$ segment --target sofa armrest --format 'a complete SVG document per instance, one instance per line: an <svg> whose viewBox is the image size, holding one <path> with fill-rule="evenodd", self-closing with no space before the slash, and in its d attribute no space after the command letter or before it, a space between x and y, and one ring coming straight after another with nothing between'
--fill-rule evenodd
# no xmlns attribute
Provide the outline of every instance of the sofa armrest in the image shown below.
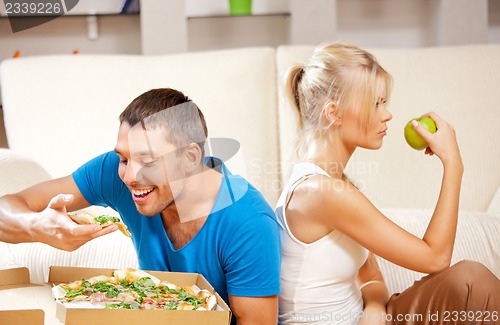
<svg viewBox="0 0 500 325"><path fill-rule="evenodd" d="M9 244L2 242L0 242L0 270L7 269L16 268L22 266L17 263L17 262L13 254L11 253Z"/></svg>
<svg viewBox="0 0 500 325"><path fill-rule="evenodd" d="M30 158L8 149L0 148L0 196L17 192L36 184L51 179L48 173L36 162Z"/></svg>
<svg viewBox="0 0 500 325"><path fill-rule="evenodd" d="M489 204L487 211L487 213L495 215L499 217L500 217L500 187L499 187L496 192Z"/></svg>

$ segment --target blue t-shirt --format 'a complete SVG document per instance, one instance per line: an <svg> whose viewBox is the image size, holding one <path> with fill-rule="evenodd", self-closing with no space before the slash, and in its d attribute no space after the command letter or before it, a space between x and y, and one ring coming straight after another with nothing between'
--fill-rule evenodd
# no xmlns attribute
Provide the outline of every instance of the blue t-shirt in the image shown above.
<svg viewBox="0 0 500 325"><path fill-rule="evenodd" d="M222 171L224 176L213 208L204 225L189 243L176 251L165 231L160 214L152 217L141 215L137 210L130 192L118 175L119 157L113 152L108 152L91 160L74 172L72 176L85 199L92 205L109 206L119 213L132 234L132 240L137 252L140 268L146 270L186 272L201 273L228 304L228 295L256 297L276 295L280 290L280 274L281 252L279 230L274 213L261 194L242 177L229 174L223 164Z"/></svg>

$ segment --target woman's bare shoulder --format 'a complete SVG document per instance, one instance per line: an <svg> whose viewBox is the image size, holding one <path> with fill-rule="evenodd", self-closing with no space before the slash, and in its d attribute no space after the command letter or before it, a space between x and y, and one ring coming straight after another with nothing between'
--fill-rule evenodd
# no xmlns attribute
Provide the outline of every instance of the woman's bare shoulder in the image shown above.
<svg viewBox="0 0 500 325"><path fill-rule="evenodd" d="M311 177L301 183L294 191L293 196L293 200L291 200L290 205L299 206L303 209L316 214L329 214L329 211L341 209L346 205L356 205L368 199L350 182L345 180L318 174Z"/></svg>

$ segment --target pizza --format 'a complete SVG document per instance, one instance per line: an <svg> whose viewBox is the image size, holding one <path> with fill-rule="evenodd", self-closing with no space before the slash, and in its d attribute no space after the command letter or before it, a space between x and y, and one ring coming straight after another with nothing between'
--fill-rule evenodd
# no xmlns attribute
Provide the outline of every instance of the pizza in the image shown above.
<svg viewBox="0 0 500 325"><path fill-rule="evenodd" d="M109 309L136 309L185 310L195 310L202 311L215 310L217 303L216 295L205 289L200 289L195 286L186 286L180 287L168 281L163 281L144 271L131 268L114 270L113 276L102 275L65 284L60 284L53 289L54 295L58 301L64 303L87 302Z"/></svg>
<svg viewBox="0 0 500 325"><path fill-rule="evenodd" d="M129 231L126 225L117 217L105 215L102 215L95 217L85 213L68 213L68 215L72 220L78 224L82 225L89 224L99 224L104 227L108 226L112 224L117 224L120 231L125 235L132 238L132 234Z"/></svg>

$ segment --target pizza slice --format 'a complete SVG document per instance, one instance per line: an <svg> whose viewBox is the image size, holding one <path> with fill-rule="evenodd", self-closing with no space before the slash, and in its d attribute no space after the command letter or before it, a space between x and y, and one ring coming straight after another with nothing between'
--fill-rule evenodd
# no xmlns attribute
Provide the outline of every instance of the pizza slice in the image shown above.
<svg viewBox="0 0 500 325"><path fill-rule="evenodd" d="M105 215L102 215L95 217L85 213L68 213L68 215L72 220L78 224L82 225L89 224L99 224L104 227L108 226L112 224L117 224L120 231L125 235L132 238L132 234L129 231L126 225L117 217Z"/></svg>

